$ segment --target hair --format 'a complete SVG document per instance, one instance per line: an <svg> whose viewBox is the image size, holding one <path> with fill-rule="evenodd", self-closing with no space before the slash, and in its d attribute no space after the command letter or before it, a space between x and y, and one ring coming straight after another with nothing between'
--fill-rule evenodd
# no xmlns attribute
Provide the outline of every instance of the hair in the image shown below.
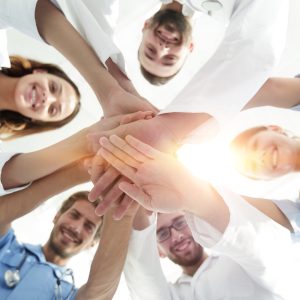
<svg viewBox="0 0 300 300"><path fill-rule="evenodd" d="M19 56L10 56L11 68L2 68L1 73L6 76L11 77L22 77L26 75L32 74L34 70L39 69L47 70L47 73L57 76L67 81L73 88L78 99L77 105L71 115L63 120L52 122L46 122L37 120L33 120L19 113L13 111L7 110L0 111L0 131L1 139L8 140L27 135L43 131L47 131L56 128L58 128L70 122L77 114L80 108L80 93L78 88L62 69L56 65L48 63L44 63Z"/></svg>
<svg viewBox="0 0 300 300"><path fill-rule="evenodd" d="M96 208L99 203L99 201L91 202L88 200L88 196L89 192L87 191L79 191L69 196L62 204L60 208L57 213L60 214L62 214L72 207L74 204L76 202L80 200L88 201L91 204ZM102 223L101 223L96 232L94 238L94 240L99 240L100 238ZM101 217L102 222L103 221L103 217Z"/></svg>

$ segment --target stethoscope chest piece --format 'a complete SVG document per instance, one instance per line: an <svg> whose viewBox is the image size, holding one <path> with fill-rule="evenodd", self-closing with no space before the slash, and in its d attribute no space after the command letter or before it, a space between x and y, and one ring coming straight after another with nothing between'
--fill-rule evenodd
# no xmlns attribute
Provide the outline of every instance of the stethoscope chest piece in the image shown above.
<svg viewBox="0 0 300 300"><path fill-rule="evenodd" d="M19 270L14 270L8 269L10 270L6 270L6 272L4 274L4 280L7 286L11 288L12 288L18 284L20 280L20 277Z"/></svg>

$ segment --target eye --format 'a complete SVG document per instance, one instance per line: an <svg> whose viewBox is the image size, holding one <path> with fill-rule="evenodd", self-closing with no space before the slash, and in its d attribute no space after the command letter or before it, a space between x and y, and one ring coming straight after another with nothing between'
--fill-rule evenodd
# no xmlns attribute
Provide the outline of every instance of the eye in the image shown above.
<svg viewBox="0 0 300 300"><path fill-rule="evenodd" d="M180 229L179 230L184 228L187 224L184 218L180 219L179 219L175 221L174 226L176 229Z"/></svg>
<svg viewBox="0 0 300 300"><path fill-rule="evenodd" d="M87 224L86 222L85 227L88 232L92 232L94 230L94 226L88 223Z"/></svg>
<svg viewBox="0 0 300 300"><path fill-rule="evenodd" d="M58 110L58 108L54 105L50 105L49 109L48 110L49 115L51 116L55 116L57 114Z"/></svg>
<svg viewBox="0 0 300 300"><path fill-rule="evenodd" d="M74 211L70 212L70 214L71 218L76 219L78 218L78 214L75 212Z"/></svg>
<svg viewBox="0 0 300 300"><path fill-rule="evenodd" d="M53 94L55 94L57 92L58 88L57 84L53 81L51 81L49 85L50 92Z"/></svg>
<svg viewBox="0 0 300 300"><path fill-rule="evenodd" d="M163 241L167 239L168 239L169 235L169 229L167 228L163 229L162 229L157 232L157 237L158 241Z"/></svg>

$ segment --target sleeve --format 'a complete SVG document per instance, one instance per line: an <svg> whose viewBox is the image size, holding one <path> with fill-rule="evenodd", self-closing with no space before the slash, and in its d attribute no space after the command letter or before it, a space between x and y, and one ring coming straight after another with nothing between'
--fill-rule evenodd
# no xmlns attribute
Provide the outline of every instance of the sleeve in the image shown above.
<svg viewBox="0 0 300 300"><path fill-rule="evenodd" d="M25 34L30 36L38 40L43 41L39 34L36 26L35 17L35 10L36 4L38 0L28 0L24 1L16 0L0 0L0 28L5 28L12 27L20 31Z"/></svg>
<svg viewBox="0 0 300 300"><path fill-rule="evenodd" d="M141 231L133 231L130 242L126 261L124 269L124 273L125 277L132 300L141 300L139 299L148 300L173 300L169 286L163 274L160 263L156 240L156 224L151 224L149 227Z"/></svg>
<svg viewBox="0 0 300 300"><path fill-rule="evenodd" d="M55 5L59 7L69 21L89 44L94 50L104 65L110 57L119 67L125 74L125 61L121 52L115 44L113 40L113 29L114 17L118 12L118 1L107 1L100 2L93 0L74 0L70 1L66 0L51 0Z"/></svg>
<svg viewBox="0 0 300 300"><path fill-rule="evenodd" d="M2 172L3 167L7 161L9 161L12 157L16 155L18 153L9 153L1 152L0 155L0 178L2 178ZM30 184L30 183L17 188L7 189L5 190L2 184L2 179L0 181L0 196L2 196L6 194L12 193L25 188L29 186Z"/></svg>
<svg viewBox="0 0 300 300"><path fill-rule="evenodd" d="M284 49L288 18L288 11L289 1L283 0L237 0L223 39L217 50L203 67L199 70L188 84L176 97L161 113L181 112L194 113L203 112L208 114L215 118L221 123L226 122L235 114L242 109L271 75L274 68L277 64Z"/></svg>
<svg viewBox="0 0 300 300"><path fill-rule="evenodd" d="M293 274L299 272L300 262L299 257L292 245L291 235L289 231L272 220L252 206L241 197L220 187L215 187L218 192L223 198L229 209L230 213L230 220L228 226L223 234L217 231L214 227L192 214L187 214L186 218L192 231L195 240L203 246L208 248L222 255L228 256L240 265L254 281L265 288L283 296L284 299L293 299L295 298L284 298L286 295L295 295L296 278Z"/></svg>

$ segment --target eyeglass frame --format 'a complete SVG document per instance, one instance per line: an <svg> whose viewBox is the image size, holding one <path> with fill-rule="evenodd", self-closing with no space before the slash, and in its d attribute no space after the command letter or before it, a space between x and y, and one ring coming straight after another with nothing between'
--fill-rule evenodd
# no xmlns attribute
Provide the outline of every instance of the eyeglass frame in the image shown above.
<svg viewBox="0 0 300 300"><path fill-rule="evenodd" d="M171 236L171 230L172 228L179 232L188 226L187 222L186 221L184 216L179 216L173 220L172 224L168 226L164 226L158 230L157 230L156 234L157 240L157 242L161 243L167 241ZM168 230L168 236L166 238L160 239L159 236L159 232L162 230ZM178 221L183 221L183 227L177 226L176 227L176 222Z"/></svg>

